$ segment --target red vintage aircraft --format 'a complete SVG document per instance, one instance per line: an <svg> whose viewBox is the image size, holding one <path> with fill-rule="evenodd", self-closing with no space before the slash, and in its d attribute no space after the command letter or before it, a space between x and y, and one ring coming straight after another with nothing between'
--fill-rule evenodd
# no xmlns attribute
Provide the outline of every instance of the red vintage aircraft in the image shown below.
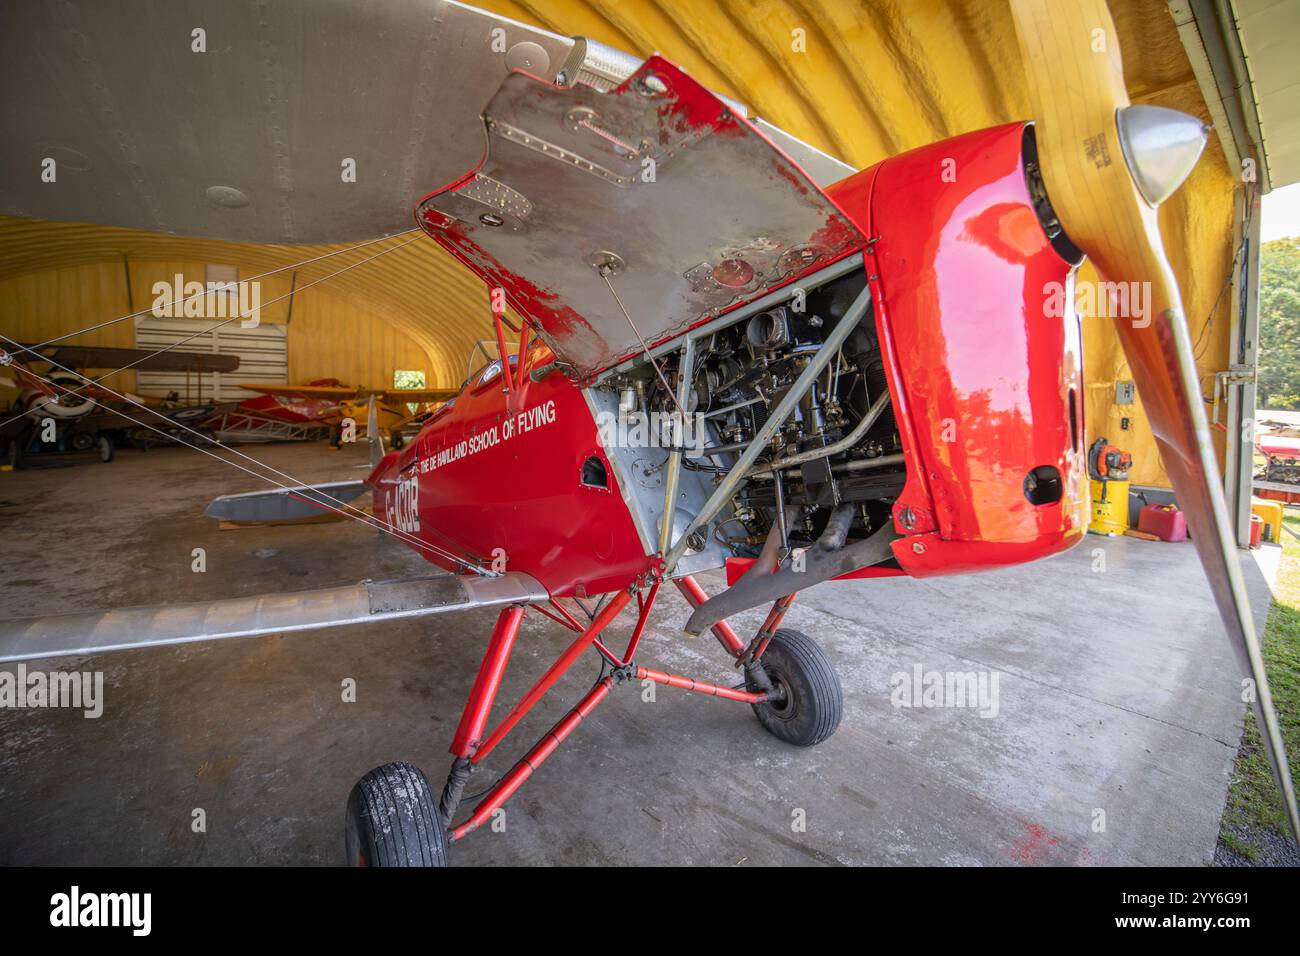
<svg viewBox="0 0 1300 956"><path fill-rule="evenodd" d="M298 630L488 606L502 607L451 744L452 768L439 797L410 763L384 764L355 786L346 813L348 861L368 865L445 864L449 845L480 827L620 683L647 680L752 706L761 725L786 744L815 746L836 731L843 703L834 667L810 637L780 626L797 592L829 579L962 573L1034 560L1072 547L1088 525L1080 331L1066 289L1085 252L1108 282L1150 281L1155 308L1147 323L1120 319L1116 326L1229 633L1258 689L1255 710L1294 826L1295 799L1228 524L1177 286L1162 251L1155 210L1193 167L1206 137L1198 119L1127 101L1116 43L1103 55L1090 46L1098 24L1115 36L1104 0L1068 5L1012 0L1038 121L978 131L886 160L824 188L741 111L659 56L632 63L608 85L512 72L482 113L487 149L480 165L418 203L417 224L491 289L500 358L469 379L402 452L379 453L367 479L217 499L208 514L245 520L355 510L348 502L371 491L376 522L446 572L442 576L260 598L63 616L0 625L0 661ZM678 588L695 608L686 630L710 630L744 677L736 687L655 671L637 663L638 644L664 584ZM594 649L604 676L465 816L459 810L468 777L578 658ZM533 610L575 633L564 652L493 728L490 713L522 619ZM754 635L737 635L726 618L767 602L771 609ZM601 640L611 622L631 606L637 623L621 651ZM730 587L710 598L693 575L725 565ZM601 598L584 620L559 601Z"/></svg>

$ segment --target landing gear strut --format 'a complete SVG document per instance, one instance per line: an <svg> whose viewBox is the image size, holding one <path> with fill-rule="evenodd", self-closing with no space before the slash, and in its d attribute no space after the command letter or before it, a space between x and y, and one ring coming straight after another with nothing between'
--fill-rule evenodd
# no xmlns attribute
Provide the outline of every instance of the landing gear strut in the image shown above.
<svg viewBox="0 0 1300 956"><path fill-rule="evenodd" d="M723 619L712 626L713 633L744 674L744 684L733 687L637 666L633 661L661 583L655 579L644 596L636 586L617 593L586 625L553 600L548 608L533 604L531 608L577 633L577 638L490 733L486 726L525 608L516 605L502 610L450 747L455 760L440 798L435 796L421 770L408 763L388 763L370 772L353 788L347 811L347 851L349 864L372 866L445 866L448 846L482 826L617 686L632 680L652 682L751 705L762 726L777 738L796 746L809 747L828 739L838 726L842 712L842 690L829 660L811 639L797 631L778 628L794 596L777 599L763 626L747 645ZM453 825L473 765L484 759L587 649L595 649L607 666L603 677L539 742L486 792L463 822ZM639 614L626 650L618 656L600 640L602 633L634 596ZM707 600L704 590L688 576L674 582L693 607Z"/></svg>

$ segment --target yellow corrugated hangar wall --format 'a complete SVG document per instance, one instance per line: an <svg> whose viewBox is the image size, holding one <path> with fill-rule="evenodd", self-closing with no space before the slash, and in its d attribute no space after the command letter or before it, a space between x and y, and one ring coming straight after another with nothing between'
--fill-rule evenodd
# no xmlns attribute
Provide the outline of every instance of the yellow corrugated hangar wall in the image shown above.
<svg viewBox="0 0 1300 956"><path fill-rule="evenodd" d="M587 36L638 56L660 51L718 92L745 103L751 111L858 168L938 139L1028 116L1028 102L1012 20L1003 0L478 0L488 10L562 34ZM473 341L490 336L484 288L431 243L420 241L302 295L290 327L291 376L356 378L357 384L378 385L392 363L422 363L432 385L459 385ZM0 308L20 322L19 337L40 340L140 308L150 282L179 266L189 279L201 279L203 262L236 264L246 276L300 260L328 247L242 245L78 224L0 218ZM1226 362L1231 294L1221 296L1232 256L1235 181L1214 133L1204 156L1186 184L1161 210L1165 246L1180 280L1206 394ZM1165 0L1116 0L1110 4L1120 38L1130 98L1186 111L1210 119ZM1130 378L1108 318L1084 318L1090 438L1102 434L1134 453L1136 484L1168 485L1140 405L1115 406L1114 383ZM130 345L130 329L120 327L77 337L78 344ZM362 258L364 250L330 261L329 270ZM1119 429L1122 415L1132 419L1130 430ZM281 321L282 302L267 319ZM1085 265L1081 280L1096 278Z"/></svg>
<svg viewBox="0 0 1300 956"><path fill-rule="evenodd" d="M745 104L753 113L856 167L950 136L1030 115L1010 6L1000 0L618 0L483 0L479 6L565 35L583 35L642 57L656 51L683 66L705 85ZM1165 247L1180 281L1206 395L1213 387L1213 373L1226 366L1231 295L1220 296L1232 259L1235 178L1213 133L1203 158L1183 188L1160 210ZM1110 0L1123 54L1126 83L1132 101L1180 109L1211 121L1165 0ZM1168 485L1140 404L1116 406L1114 384L1131 378L1107 317L1084 317L1088 427L1090 438L1103 434L1135 455L1134 483ZM1131 429L1121 432L1120 418L1130 417ZM1079 279L1096 280L1086 264ZM1216 432L1217 452L1223 462L1222 436Z"/></svg>

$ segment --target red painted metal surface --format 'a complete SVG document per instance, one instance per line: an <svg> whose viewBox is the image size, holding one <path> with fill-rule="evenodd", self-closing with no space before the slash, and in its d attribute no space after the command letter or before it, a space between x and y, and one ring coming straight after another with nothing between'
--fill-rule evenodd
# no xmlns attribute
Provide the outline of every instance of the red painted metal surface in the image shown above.
<svg viewBox="0 0 1300 956"><path fill-rule="evenodd" d="M745 648L745 644L726 621L721 620L711 628L713 634L733 658L739 656ZM693 609L708 600L708 595L692 576L688 575L674 579L674 583Z"/></svg>
<svg viewBox="0 0 1300 956"><path fill-rule="evenodd" d="M755 662L761 660L773 636L781 624L787 612L797 596L796 592L775 601L766 618L752 642L752 657Z"/></svg>
<svg viewBox="0 0 1300 956"><path fill-rule="evenodd" d="M495 810L504 804L509 798L556 749L608 694L614 683L614 678L610 676L598 682L570 712L563 718L513 767L479 804L466 822L452 829L449 837L454 841L459 840L486 822Z"/></svg>
<svg viewBox="0 0 1300 956"><path fill-rule="evenodd" d="M719 685L710 682L654 670L639 666L636 671L637 679L648 680L668 686L736 701L754 704L764 702L769 699L766 694L749 692Z"/></svg>
<svg viewBox="0 0 1300 956"><path fill-rule="evenodd" d="M267 395L258 395L243 400L238 405L236 411L249 413L251 416L298 424L322 421L337 413L338 403L333 400L317 398L304 398Z"/></svg>
<svg viewBox="0 0 1300 956"><path fill-rule="evenodd" d="M599 440L594 418L579 388L562 375L554 374L527 387L527 405L516 415L509 414L500 375L483 384L472 380L449 411L430 420L407 449L385 458L373 476L376 514L396 527L480 564L503 559L508 570L526 572L543 584L554 597L604 593L623 588L651 566ZM581 482L583 462L593 455L605 465L607 488L588 487ZM528 368L549 362L550 352L542 347L531 353ZM399 484L416 485L412 510L410 488L396 494ZM452 566L436 555L427 556L436 563Z"/></svg>
<svg viewBox="0 0 1300 956"><path fill-rule="evenodd" d="M500 614L485 655L453 738L450 750L456 757L467 757L475 750L485 727L524 614L523 606L506 607Z"/></svg>
<svg viewBox="0 0 1300 956"><path fill-rule="evenodd" d="M631 662L638 648L655 602L660 587L661 581L657 578L651 586L644 601L638 592L639 617L624 653L619 663L625 665Z"/></svg>
<svg viewBox="0 0 1300 956"><path fill-rule="evenodd" d="M1258 439L1257 446L1268 458L1278 458L1291 460L1300 458L1300 439L1280 436L1265 436Z"/></svg>
<svg viewBox="0 0 1300 956"><path fill-rule="evenodd" d="M861 568L835 577L831 579L836 581L853 580L885 577L906 576L906 572L898 567L880 567ZM728 586L734 585L757 560L753 558L745 558L731 557L726 560L725 573Z"/></svg>
<svg viewBox="0 0 1300 956"><path fill-rule="evenodd" d="M1280 486L1274 487L1261 488L1256 485L1254 492L1257 497L1272 500L1281 501L1287 504L1300 504L1300 486L1293 491Z"/></svg>
<svg viewBox="0 0 1300 956"><path fill-rule="evenodd" d="M908 465L908 483L894 506L895 528L906 536L893 546L900 566L915 576L973 570L1045 557L1076 544L1086 530L1088 493L1083 451L1081 329L1064 292L1070 267L1053 249L1039 224L1026 185L1021 151L1023 123L963 135L890 159L831 188L831 192L873 239L868 256L878 332L887 354L886 369ZM1026 474L1045 465L1058 469L1063 489L1060 501L1033 505L1025 493Z"/></svg>
<svg viewBox="0 0 1300 956"><path fill-rule="evenodd" d="M491 733L471 758L476 762L486 757L516 724L545 694L627 604L631 597L629 591L622 591L609 601L585 631L577 637L574 641Z"/></svg>

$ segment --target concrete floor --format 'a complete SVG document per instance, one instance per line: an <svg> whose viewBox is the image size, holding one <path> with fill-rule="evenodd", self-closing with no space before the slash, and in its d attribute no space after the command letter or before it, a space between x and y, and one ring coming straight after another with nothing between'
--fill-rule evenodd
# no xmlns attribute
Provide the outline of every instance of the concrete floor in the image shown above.
<svg viewBox="0 0 1300 956"><path fill-rule="evenodd" d="M1071 553L1027 567L951 579L830 583L802 595L786 621L816 638L836 663L845 692L845 718L834 738L811 750L791 748L765 733L746 707L660 687L648 703L637 684L618 688L507 806L504 833L481 830L453 848L453 864L1208 864L1244 717L1239 680L1191 546L1089 538ZM0 864L335 864L341 862L343 805L354 780L378 763L403 758L422 766L437 792L449 765L448 743L496 612L486 611L437 619L51 662L48 669L105 671L106 712L96 721L69 710L0 710ZM257 481L188 450L122 453L114 464L0 474L0 517L7 568L0 594L0 617L326 586L420 571L422 563L397 543L353 523L222 532L200 513L210 496L258 488ZM736 678L713 639L682 636L687 606L672 592L647 633L641 664L729 683ZM902 708L891 705L891 675L923 670L999 674L998 716L966 708ZM585 691L598 670L594 657L582 661L470 782L474 792L494 780ZM502 688L502 706L516 699L570 638L560 627L530 614ZM361 451L290 444L250 450L305 482L358 475ZM1265 576L1249 556L1243 561L1261 620L1269 599ZM207 549L207 573L190 571L194 547ZM340 700L344 678L356 680L357 703ZM206 812L206 834L190 829L195 807ZM625 640L633 622L625 613L612 640ZM732 622L751 632L761 613Z"/></svg>

